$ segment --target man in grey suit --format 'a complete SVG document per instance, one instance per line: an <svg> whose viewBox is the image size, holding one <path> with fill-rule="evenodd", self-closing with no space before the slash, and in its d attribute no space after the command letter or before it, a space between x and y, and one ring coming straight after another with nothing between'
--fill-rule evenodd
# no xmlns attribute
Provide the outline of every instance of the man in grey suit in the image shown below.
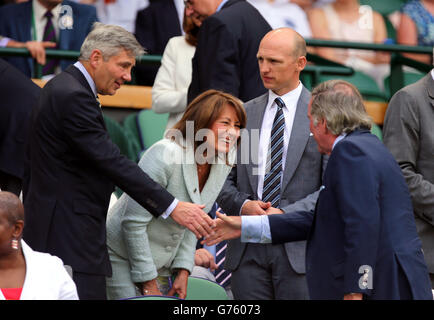
<svg viewBox="0 0 434 320"><path fill-rule="evenodd" d="M400 166L409 188L412 199L418 233L421 240L425 258L430 274L432 287L434 287L434 69L417 82L403 88L394 95L390 101L386 114L383 129L383 135L384 143L394 156Z"/></svg>
<svg viewBox="0 0 434 320"><path fill-rule="evenodd" d="M306 64L306 45L304 39L292 29L283 28L269 31L262 39L257 55L261 78L268 92L246 103L247 121L246 132L249 136L243 135L241 146L238 151L237 164L229 176L217 200L223 211L229 215L288 213L299 210L314 210L326 162L318 151L317 145L310 132L307 111L310 93L300 82L299 76ZM235 300L253 299L307 299L308 295L305 277L305 241L289 243L282 245L242 243L237 239L229 242L226 254L225 269L232 271L231 285ZM270 143L274 138L274 117L282 109L284 118L283 141L280 173L275 180L273 200L268 200L268 175L272 170L268 170L267 161ZM277 206L274 198L277 193Z"/></svg>

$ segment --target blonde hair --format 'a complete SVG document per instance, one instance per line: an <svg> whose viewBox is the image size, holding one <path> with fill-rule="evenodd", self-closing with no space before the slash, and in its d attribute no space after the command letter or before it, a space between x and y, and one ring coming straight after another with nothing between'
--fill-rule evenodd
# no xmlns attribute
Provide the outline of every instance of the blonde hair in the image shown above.
<svg viewBox="0 0 434 320"><path fill-rule="evenodd" d="M363 128L370 129L372 125L372 120L366 112L363 102L363 98L355 86L348 82L343 80L330 80L319 84L312 92L311 114L314 126L322 119L326 120L328 130L334 135L338 135L351 132L359 128Z"/></svg>

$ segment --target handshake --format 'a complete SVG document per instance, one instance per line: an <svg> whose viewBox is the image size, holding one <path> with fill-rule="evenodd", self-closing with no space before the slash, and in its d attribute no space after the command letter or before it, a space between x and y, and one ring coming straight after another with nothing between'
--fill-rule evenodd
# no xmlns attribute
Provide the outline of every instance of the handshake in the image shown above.
<svg viewBox="0 0 434 320"><path fill-rule="evenodd" d="M239 238L241 235L241 229L242 221L241 216L227 216L216 211L215 227L213 227L213 233L206 237L204 239L201 243L210 246L218 243L224 240L227 240ZM272 207L270 202L266 203L258 200L252 200L244 203L241 210L241 215L260 215L281 214L284 212L277 208Z"/></svg>

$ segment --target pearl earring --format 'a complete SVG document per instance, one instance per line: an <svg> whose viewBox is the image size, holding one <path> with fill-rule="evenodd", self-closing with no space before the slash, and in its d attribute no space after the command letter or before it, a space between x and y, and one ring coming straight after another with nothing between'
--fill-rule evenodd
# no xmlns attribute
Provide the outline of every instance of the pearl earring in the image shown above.
<svg viewBox="0 0 434 320"><path fill-rule="evenodd" d="M12 249L17 250L18 250L18 241L17 239L13 239L11 245Z"/></svg>

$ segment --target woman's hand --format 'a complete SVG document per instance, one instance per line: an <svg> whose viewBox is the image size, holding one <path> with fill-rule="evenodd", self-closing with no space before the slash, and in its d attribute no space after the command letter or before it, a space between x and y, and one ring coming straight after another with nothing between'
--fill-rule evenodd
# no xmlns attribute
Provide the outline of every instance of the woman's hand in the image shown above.
<svg viewBox="0 0 434 320"><path fill-rule="evenodd" d="M140 291L142 295L162 295L162 294L158 288L157 281L156 279L152 279L152 280L136 284Z"/></svg>
<svg viewBox="0 0 434 320"><path fill-rule="evenodd" d="M187 286L189 273L188 271L184 269L180 269L177 275L172 287L169 291L168 294L170 296L174 296L176 293L180 299L185 299L187 292Z"/></svg>

